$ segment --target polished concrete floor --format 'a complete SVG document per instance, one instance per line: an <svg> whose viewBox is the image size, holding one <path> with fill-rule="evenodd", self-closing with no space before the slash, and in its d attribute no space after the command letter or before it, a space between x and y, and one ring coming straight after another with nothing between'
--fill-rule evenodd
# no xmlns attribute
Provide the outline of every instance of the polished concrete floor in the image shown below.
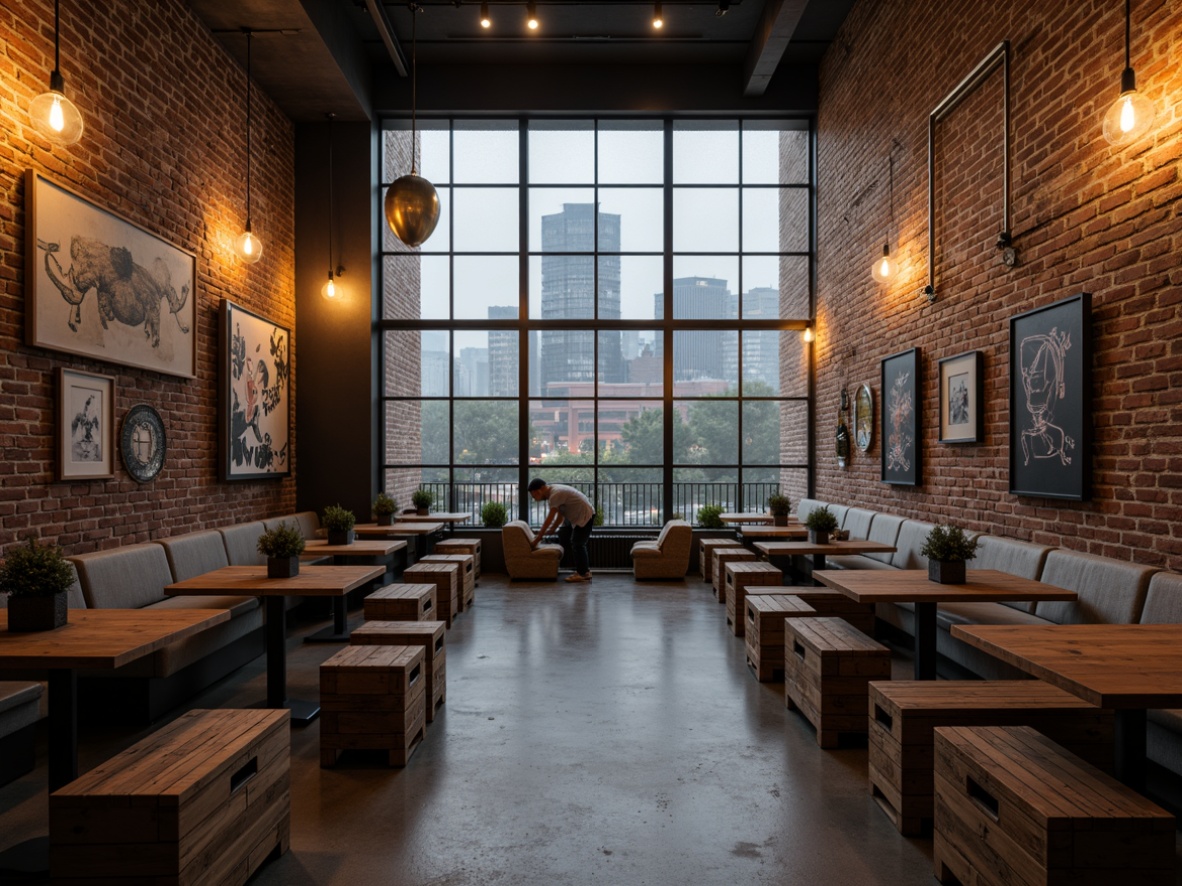
<svg viewBox="0 0 1182 886"><path fill-rule="evenodd" d="M292 822L290 852L268 863L251 882L261 884L476 886L487 884L843 884L933 884L930 840L902 838L867 794L865 747L821 751L809 724L783 706L781 684L759 684L745 665L742 641L731 635L707 585L699 581L637 584L629 575L602 573L591 584L509 583L499 576L482 577L473 610L459 617L447 637L447 701L407 768L389 769L352 761L330 770L319 768L318 723L292 730ZM0 846L45 831L45 769L0 790ZM316 698L319 664L339 647L300 642L317 624L299 624L289 643L290 695ZM263 698L265 678L261 659L197 699L194 707L253 706ZM86 738L81 764L86 768L140 736L118 732ZM910 676L910 662L899 661L896 677Z"/></svg>

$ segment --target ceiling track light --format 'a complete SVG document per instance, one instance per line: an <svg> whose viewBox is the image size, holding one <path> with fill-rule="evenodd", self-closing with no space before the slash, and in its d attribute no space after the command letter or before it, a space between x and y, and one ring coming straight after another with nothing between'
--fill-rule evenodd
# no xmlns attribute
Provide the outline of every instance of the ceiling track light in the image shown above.
<svg viewBox="0 0 1182 886"><path fill-rule="evenodd" d="M663 15L662 4L660 0L656 0L654 8L652 23L652 27L658 30L662 29L664 24Z"/></svg>
<svg viewBox="0 0 1182 886"><path fill-rule="evenodd" d="M480 6L480 26L484 29L489 29L492 25L492 21L487 0L483 0Z"/></svg>
<svg viewBox="0 0 1182 886"><path fill-rule="evenodd" d="M1135 72L1131 64L1130 46L1131 40L1131 0L1126 0L1125 19L1125 66L1121 78L1121 92L1118 98L1108 109L1103 118L1103 135L1110 144L1118 146L1130 143L1145 134L1152 126L1155 115L1154 104L1137 90Z"/></svg>
<svg viewBox="0 0 1182 886"><path fill-rule="evenodd" d="M35 97L29 105L29 112L32 123L39 133L55 144L65 146L73 145L81 138L84 127L82 117L78 109L64 94L64 79L60 72L60 29L59 24L60 0L54 0L54 68L50 76L49 90Z"/></svg>
<svg viewBox="0 0 1182 886"><path fill-rule="evenodd" d="M247 46L246 89L246 219L243 233L235 240L235 251L242 262L249 264L256 263L261 257L263 249L261 241L252 231L251 202L251 116L252 94L251 67L251 49L253 32L246 28Z"/></svg>
<svg viewBox="0 0 1182 886"><path fill-rule="evenodd" d="M526 22L528 29L536 31L539 27L539 21L537 15L537 9L536 2L532 0L527 4L527 17Z"/></svg>

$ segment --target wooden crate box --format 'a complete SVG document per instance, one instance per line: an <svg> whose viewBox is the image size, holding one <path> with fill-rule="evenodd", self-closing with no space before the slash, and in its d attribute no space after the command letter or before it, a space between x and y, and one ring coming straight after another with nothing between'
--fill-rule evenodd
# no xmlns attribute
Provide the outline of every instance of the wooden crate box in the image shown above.
<svg viewBox="0 0 1182 886"><path fill-rule="evenodd" d="M474 565L474 558L471 554L455 553L445 553L441 554L437 552L419 559L418 563L441 562L452 562L460 565L462 578L458 598L458 612L467 611L474 603L475 576Z"/></svg>
<svg viewBox="0 0 1182 886"><path fill-rule="evenodd" d="M725 566L727 562L744 561L756 561L757 557L753 552L736 544L729 547L715 549L712 554L712 589L717 602L724 605L726 601L725 586Z"/></svg>
<svg viewBox="0 0 1182 886"><path fill-rule="evenodd" d="M374 591L363 600L363 611L365 620L407 621L435 621L438 610L437 603L437 585L433 583L421 583L415 584L395 583Z"/></svg>
<svg viewBox="0 0 1182 886"><path fill-rule="evenodd" d="M425 702L426 668L425 653L422 646L352 645L339 651L320 666L321 714L320 739L322 767L333 766L343 750L378 750L386 752L389 764L404 767L425 736Z"/></svg>
<svg viewBox="0 0 1182 886"><path fill-rule="evenodd" d="M935 731L935 824L933 850L934 870L939 882L971 884L1046 884L1050 886L1104 886L1117 883L1170 886L1175 882L1175 817L1031 728L1003 727L938 727Z"/></svg>
<svg viewBox="0 0 1182 886"><path fill-rule="evenodd" d="M733 561L725 565L724 585L726 596L726 621L735 636L743 637L745 632L744 603L749 588L773 587L782 587L783 577L781 571L767 562Z"/></svg>
<svg viewBox="0 0 1182 886"><path fill-rule="evenodd" d="M449 629L459 611L459 598L461 583L459 564L449 562L445 563L422 563L421 561L403 571L403 580L409 583L434 584L436 588L436 609L435 620L444 620Z"/></svg>
<svg viewBox="0 0 1182 886"><path fill-rule="evenodd" d="M446 701L446 678L445 674L446 656L445 642L446 624L440 621L368 621L351 632L352 645L422 645L425 654L427 681L425 689L426 701L426 723L432 723L436 712Z"/></svg>
<svg viewBox="0 0 1182 886"><path fill-rule="evenodd" d="M713 582L713 553L716 549L737 547L739 543L733 538L705 538L699 540L699 564L703 582Z"/></svg>
<svg viewBox="0 0 1182 886"><path fill-rule="evenodd" d="M474 556L474 576L477 583L481 575L481 555L482 543L480 539L474 538L448 538L435 542L435 552L447 554L456 553L465 553Z"/></svg>
<svg viewBox="0 0 1182 886"><path fill-rule="evenodd" d="M1003 681L896 681L869 684L869 792L903 835L919 835L932 820L934 797L933 768L934 729L939 726L983 726L1024 725L1033 727L1098 768L1111 772L1113 764L1114 711L1096 708L1084 700L1039 680L1011 680Z"/></svg>
<svg viewBox="0 0 1182 886"><path fill-rule="evenodd" d="M268 858L288 851L290 830L290 716L287 710L192 710L50 795L50 856L52 881L63 884L146 884L245 883Z"/></svg>
<svg viewBox="0 0 1182 886"><path fill-rule="evenodd" d="M787 587L779 589L757 589L760 593L748 593L744 599L745 624L744 633L747 664L753 668L756 678L761 682L782 680L784 675L784 619L796 617L815 617L819 614L799 596L791 593L794 588ZM763 590L777 590L776 594L765 594Z"/></svg>
<svg viewBox="0 0 1182 886"><path fill-rule="evenodd" d="M805 602L814 608L820 616L835 616L843 619L868 636L873 637L875 628L875 607L873 603L859 603L838 591L822 588L798 587L794 592Z"/></svg>
<svg viewBox="0 0 1182 886"><path fill-rule="evenodd" d="M890 676L890 651L838 617L789 618L784 621L785 650L784 654L785 704L790 709L798 709L817 730L817 743L824 748L836 747L841 734L867 735L867 715L868 684L872 680L888 680Z"/></svg>

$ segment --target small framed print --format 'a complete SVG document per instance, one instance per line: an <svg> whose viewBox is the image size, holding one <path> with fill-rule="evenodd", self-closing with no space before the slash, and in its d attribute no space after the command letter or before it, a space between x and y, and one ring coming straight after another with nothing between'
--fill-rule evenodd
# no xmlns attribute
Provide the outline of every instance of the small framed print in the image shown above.
<svg viewBox="0 0 1182 886"><path fill-rule="evenodd" d="M874 414L874 406L873 393L868 385L862 384L858 389L855 396L855 442L858 449L862 452L867 452L871 447L873 440Z"/></svg>
<svg viewBox="0 0 1182 886"><path fill-rule="evenodd" d="M59 442L57 479L64 481L114 478L114 410L115 386L113 377L58 367L59 406L58 411Z"/></svg>
<svg viewBox="0 0 1182 886"><path fill-rule="evenodd" d="M983 441L983 354L979 351L971 351L939 360L940 410L940 426L939 443L979 443Z"/></svg>

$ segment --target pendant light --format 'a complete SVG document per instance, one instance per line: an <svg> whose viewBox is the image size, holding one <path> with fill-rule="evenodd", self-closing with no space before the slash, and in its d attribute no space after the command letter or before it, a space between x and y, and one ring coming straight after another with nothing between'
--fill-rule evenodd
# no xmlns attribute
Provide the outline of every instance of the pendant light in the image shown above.
<svg viewBox="0 0 1182 886"><path fill-rule="evenodd" d="M893 223L893 155L888 155L889 179L889 213L887 231L883 246L883 252L881 258L875 260L871 270L873 279L880 283L888 283L893 279L898 270L897 263L891 258L889 242L890 230Z"/></svg>
<svg viewBox="0 0 1182 886"><path fill-rule="evenodd" d="M252 230L251 205L251 106L252 102L251 55L252 32L247 28L247 57L246 78L247 82L246 101L246 219L243 233L235 241L235 251L241 261L250 264L257 262L261 257L263 249L262 243Z"/></svg>
<svg viewBox="0 0 1182 886"><path fill-rule="evenodd" d="M329 204L328 219L328 250L329 264L327 281L321 289L322 296L329 300L335 300L341 293L336 284L334 277L343 274L344 270L343 266L335 266L333 258L333 228L336 218L334 207L333 172L333 122L336 114L329 112L327 116L329 123L328 164Z"/></svg>
<svg viewBox="0 0 1182 886"><path fill-rule="evenodd" d="M415 15L422 9L417 4L411 4L412 22L412 113L411 172L392 183L384 198L384 209L387 222L394 234L409 247L417 247L427 240L435 229L440 213L440 205L438 195L433 185L426 179L417 174L416 152L417 142L417 32Z"/></svg>
<svg viewBox="0 0 1182 886"><path fill-rule="evenodd" d="M49 90L35 97L30 104L29 111L32 123L38 132L55 144L65 146L73 145L81 138L84 127L82 117L78 109L64 94L64 80L60 72L60 0L54 0L54 68L50 76Z"/></svg>
<svg viewBox="0 0 1182 886"><path fill-rule="evenodd" d="M1130 60L1130 0L1126 0L1125 20L1125 59L1126 65L1121 77L1121 94L1109 108L1103 118L1103 133L1106 140L1113 145L1124 145L1138 139L1151 128L1155 113L1153 102L1137 91L1135 73Z"/></svg>
<svg viewBox="0 0 1182 886"><path fill-rule="evenodd" d="M490 29L492 25L492 20L490 14L488 0L483 0L480 7L480 26L484 29Z"/></svg>

